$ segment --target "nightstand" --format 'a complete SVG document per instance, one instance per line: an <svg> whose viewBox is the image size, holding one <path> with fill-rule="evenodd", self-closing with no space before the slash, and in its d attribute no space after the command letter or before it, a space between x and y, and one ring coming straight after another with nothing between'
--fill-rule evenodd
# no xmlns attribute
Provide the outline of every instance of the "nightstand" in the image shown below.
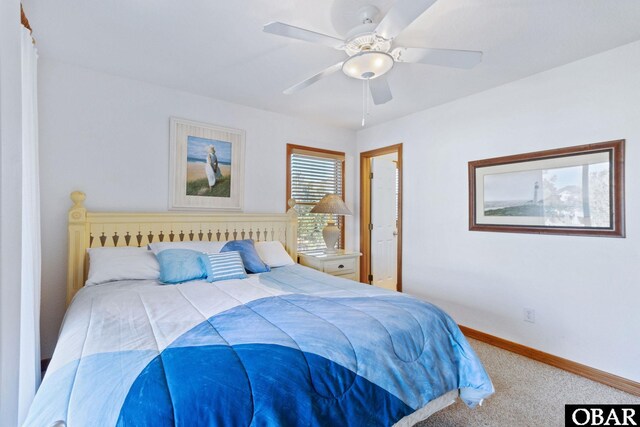
<svg viewBox="0 0 640 427"><path fill-rule="evenodd" d="M346 252L342 249L337 252L328 254L323 252L299 253L299 260L300 264L307 266L326 273L332 275L356 281L359 281L359 258L362 254L358 252Z"/></svg>

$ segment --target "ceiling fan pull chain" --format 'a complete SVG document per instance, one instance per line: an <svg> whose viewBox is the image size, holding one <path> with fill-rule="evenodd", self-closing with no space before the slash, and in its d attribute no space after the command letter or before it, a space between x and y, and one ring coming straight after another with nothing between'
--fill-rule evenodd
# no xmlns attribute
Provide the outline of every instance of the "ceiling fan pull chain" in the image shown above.
<svg viewBox="0 0 640 427"><path fill-rule="evenodd" d="M366 114L367 118L370 114L371 104L369 101L370 89L370 79L369 77L366 81L365 100L366 110Z"/></svg>
<svg viewBox="0 0 640 427"><path fill-rule="evenodd" d="M368 84L369 80L367 79L363 81L363 102L362 119L361 126L364 127L365 125L367 105L367 94Z"/></svg>

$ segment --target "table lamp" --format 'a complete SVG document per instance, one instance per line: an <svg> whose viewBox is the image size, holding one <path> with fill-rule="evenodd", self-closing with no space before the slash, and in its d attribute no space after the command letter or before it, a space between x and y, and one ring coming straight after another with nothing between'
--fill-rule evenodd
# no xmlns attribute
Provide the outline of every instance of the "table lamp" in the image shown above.
<svg viewBox="0 0 640 427"><path fill-rule="evenodd" d="M311 213L317 213L339 215L353 215L339 195L328 193L312 208ZM335 253L336 251L335 246L340 236L340 231L332 217L330 217L329 221L322 231L323 237L327 248L324 253Z"/></svg>

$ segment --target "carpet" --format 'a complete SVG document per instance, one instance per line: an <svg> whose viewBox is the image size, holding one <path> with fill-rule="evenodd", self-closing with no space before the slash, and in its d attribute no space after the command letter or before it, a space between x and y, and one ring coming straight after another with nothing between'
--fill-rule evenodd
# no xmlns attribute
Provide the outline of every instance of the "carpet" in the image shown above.
<svg viewBox="0 0 640 427"><path fill-rule="evenodd" d="M571 403L579 404L594 403L640 403L640 398L596 382L469 338L470 343L482 361L493 382L496 392L484 402L481 407L470 409L460 401L437 413L428 419L415 425L415 427L525 427L564 426L564 405Z"/></svg>

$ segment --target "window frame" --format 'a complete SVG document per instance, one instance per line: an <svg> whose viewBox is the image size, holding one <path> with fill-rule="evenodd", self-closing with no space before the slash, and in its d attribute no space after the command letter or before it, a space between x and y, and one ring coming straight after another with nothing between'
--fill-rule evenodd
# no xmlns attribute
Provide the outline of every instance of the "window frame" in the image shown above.
<svg viewBox="0 0 640 427"><path fill-rule="evenodd" d="M294 154L298 154L335 159L337 158L341 160L341 172L342 176L341 191L342 200L346 202L345 196L346 180L345 172L346 158L345 152L337 151L314 147L300 145L287 143L286 152L286 190L285 211L289 209L288 202L291 198L291 156ZM339 216L338 224L340 229L341 236L339 241L339 245L338 249L344 249L345 245L345 216Z"/></svg>

